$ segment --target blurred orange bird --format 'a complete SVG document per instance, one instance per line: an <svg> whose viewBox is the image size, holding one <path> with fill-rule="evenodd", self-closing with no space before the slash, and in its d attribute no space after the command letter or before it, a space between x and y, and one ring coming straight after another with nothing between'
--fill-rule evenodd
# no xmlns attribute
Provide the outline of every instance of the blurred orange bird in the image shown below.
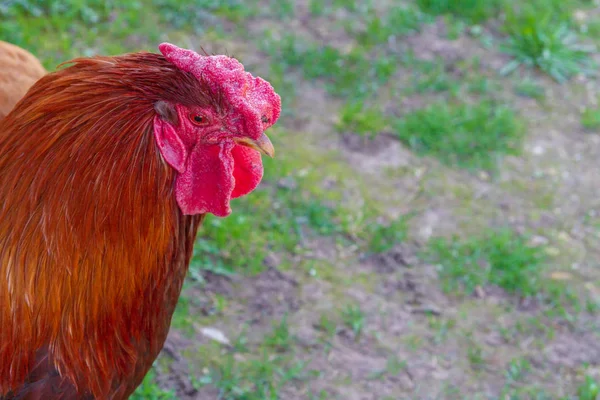
<svg viewBox="0 0 600 400"><path fill-rule="evenodd" d="M21 48L6 42L0 41L0 119L6 116L15 105L25 94L34 83L47 72L37 58L27 51Z"/></svg>

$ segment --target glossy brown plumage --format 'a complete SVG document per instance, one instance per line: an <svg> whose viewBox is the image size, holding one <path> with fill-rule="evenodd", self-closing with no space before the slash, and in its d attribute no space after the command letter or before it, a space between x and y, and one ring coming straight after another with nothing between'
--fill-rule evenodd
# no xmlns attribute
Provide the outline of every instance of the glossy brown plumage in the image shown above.
<svg viewBox="0 0 600 400"><path fill-rule="evenodd" d="M162 56L150 53L138 53L113 58L105 57L75 60L73 65L44 77L33 86L27 96L0 124L0 399L126 399L141 381L162 347L189 263L194 239L203 216L184 216L177 207L173 193L174 170L165 163L156 148L152 130L153 105L160 100L186 104L210 103L211 97L201 82L171 65Z"/></svg>

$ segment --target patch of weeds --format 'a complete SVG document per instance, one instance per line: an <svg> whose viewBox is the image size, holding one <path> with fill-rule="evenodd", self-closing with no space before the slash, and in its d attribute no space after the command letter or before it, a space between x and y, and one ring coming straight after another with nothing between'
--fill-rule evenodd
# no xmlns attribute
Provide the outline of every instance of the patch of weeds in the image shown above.
<svg viewBox="0 0 600 400"><path fill-rule="evenodd" d="M443 382L442 387L442 397L440 398L455 399L462 398L463 394L463 390L461 390L461 387L457 386L457 385L450 382Z"/></svg>
<svg viewBox="0 0 600 400"><path fill-rule="evenodd" d="M214 311L217 314L222 314L226 310L228 305L228 298L220 294L216 293L213 297Z"/></svg>
<svg viewBox="0 0 600 400"><path fill-rule="evenodd" d="M505 373L507 381L510 383L523 382L527 373L532 369L531 363L525 358L520 357L515 359L511 360Z"/></svg>
<svg viewBox="0 0 600 400"><path fill-rule="evenodd" d="M572 397L556 397L555 393L549 394L546 389L537 384L533 384L529 386L513 388L506 388L502 393L502 398L514 400L528 399L537 400L572 400Z"/></svg>
<svg viewBox="0 0 600 400"><path fill-rule="evenodd" d="M256 234L249 238L248 232L256 231L255 226L260 217L249 212L237 212L226 218L207 217L202 228L202 233L197 240L190 266L190 273L193 278L203 270L207 270L217 274L230 275L238 271L243 271L251 275L264 271L263 261L267 254L267 239L264 235Z"/></svg>
<svg viewBox="0 0 600 400"><path fill-rule="evenodd" d="M428 317L429 326L434 332L433 342L436 344L440 344L446 341L449 333L456 325L456 320L451 318L445 318L433 316Z"/></svg>
<svg viewBox="0 0 600 400"><path fill-rule="evenodd" d="M503 7L503 11L507 14L513 12L528 12L527 8L536 10L541 14L551 14L558 21L573 23L573 13L577 10L589 8L591 2L587 0L531 0L527 2L505 1Z"/></svg>
<svg viewBox="0 0 600 400"><path fill-rule="evenodd" d="M338 331L338 327L336 321L325 314L320 314L319 321L315 324L315 328L319 330L323 334L321 339L323 343L325 353L327 353L332 349L333 345L332 341Z"/></svg>
<svg viewBox="0 0 600 400"><path fill-rule="evenodd" d="M361 3L365 3L370 6L370 1L362 2L354 0L333 0L332 3L335 9L345 9L349 11L350 12L356 12L359 8L361 5Z"/></svg>
<svg viewBox="0 0 600 400"><path fill-rule="evenodd" d="M584 110L581 115L581 123L584 128L588 130L595 131L600 130L600 107L591 107Z"/></svg>
<svg viewBox="0 0 600 400"><path fill-rule="evenodd" d="M489 231L480 236L468 239L452 238L435 238L430 241L426 252L429 259L438 264L438 271L445 291L463 291L471 295L477 286L495 285L504 289L509 293L525 296L533 296L546 289L542 279L542 271L546 255L543 247L534 247L530 245L527 237L519 235L508 229Z"/></svg>
<svg viewBox="0 0 600 400"><path fill-rule="evenodd" d="M341 315L343 323L352 331L356 340L358 340L362 334L365 322L365 314L361 309L359 305L347 305L342 311Z"/></svg>
<svg viewBox="0 0 600 400"><path fill-rule="evenodd" d="M187 334L192 334L194 330L193 325L193 317L190 311L190 299L184 295L180 295L179 299L172 318L171 325L172 329L177 329L186 333Z"/></svg>
<svg viewBox="0 0 600 400"><path fill-rule="evenodd" d="M156 374L154 369L151 369L145 377L141 384L131 396L129 400L173 400L177 399L177 398L173 390L167 391L160 388L155 382Z"/></svg>
<svg viewBox="0 0 600 400"><path fill-rule="evenodd" d="M367 379L374 380L379 380L385 378L386 376L395 377L399 375L402 371L406 369L407 365L407 361L401 361L395 356L393 355L388 357L385 368L374 372L368 375Z"/></svg>
<svg viewBox="0 0 600 400"><path fill-rule="evenodd" d="M209 369L208 373L201 377L198 382L199 386L211 385L219 390L219 399L230 400L253 400L276 399L281 398L280 393L283 387L294 379L299 379L303 374L305 367L304 362L294 362L284 357L270 354L264 350L259 358L236 358L234 354L230 353L225 356L220 356Z"/></svg>
<svg viewBox="0 0 600 400"><path fill-rule="evenodd" d="M245 323L239 334L233 341L232 345L233 349L236 353L249 353L250 351L249 347L249 343L247 335L248 325Z"/></svg>
<svg viewBox="0 0 600 400"><path fill-rule="evenodd" d="M559 317L564 319L569 322L574 323L577 317L577 314L583 311L584 304L577 293L573 288L567 286L562 282L551 280L550 282L546 282L544 286L546 297L548 307L544 311L545 315L550 318Z"/></svg>
<svg viewBox="0 0 600 400"><path fill-rule="evenodd" d="M326 15L329 13L329 9L327 5L324 1L318 0L310 0L309 5L309 11L312 17L318 17Z"/></svg>
<svg viewBox="0 0 600 400"><path fill-rule="evenodd" d="M476 76L469 81L468 86L468 90L472 93L481 95L493 92L493 91L497 90L497 85L491 80L487 77L483 76Z"/></svg>
<svg viewBox="0 0 600 400"><path fill-rule="evenodd" d="M434 15L439 15L448 14L465 20L473 24L478 24L483 22L491 17L494 17L499 11L503 0L489 0L485 1L477 0L416 0L417 5L425 12Z"/></svg>
<svg viewBox="0 0 600 400"><path fill-rule="evenodd" d="M383 55L368 55L363 48L358 46L347 53L343 53L335 47L315 43L301 42L294 35L286 34L280 39L274 39L273 35L267 34L266 38L261 42L262 50L276 59L291 67L296 67L300 69L306 79L325 79L327 91L334 96L343 97L349 96L358 99L373 93L382 85L386 83L396 70L396 62L394 58Z"/></svg>
<svg viewBox="0 0 600 400"><path fill-rule="evenodd" d="M295 2L288 0L271 0L270 5L270 10L277 18L282 19L289 18L293 17L295 13L294 4Z"/></svg>
<svg viewBox="0 0 600 400"><path fill-rule="evenodd" d="M283 126L287 118L294 115L295 108L292 106L296 96L296 90L295 83L289 76L284 65L276 62L271 62L269 65L269 72L264 77L274 88L279 95L280 93L282 104L280 122Z"/></svg>
<svg viewBox="0 0 600 400"><path fill-rule="evenodd" d="M426 61L422 61L416 62L414 66L416 74L416 79L415 81L408 90L408 93L438 93L448 91L455 93L457 93L460 85L447 73L445 64L442 59L438 59L434 62Z"/></svg>
<svg viewBox="0 0 600 400"><path fill-rule="evenodd" d="M387 126L387 122L386 118L379 107L366 107L363 102L348 102L341 108L339 121L337 125L337 130L345 132L350 132L367 137L373 137L384 130Z"/></svg>
<svg viewBox="0 0 600 400"><path fill-rule="evenodd" d="M545 96L545 90L543 86L531 79L524 79L515 86L515 90L517 95L531 98L538 100L542 100Z"/></svg>
<svg viewBox="0 0 600 400"><path fill-rule="evenodd" d="M293 337L290 332L286 314L281 320L273 325L273 330L270 334L265 337L264 343L267 347L272 349L278 352L284 352L288 350L291 344Z"/></svg>
<svg viewBox="0 0 600 400"><path fill-rule="evenodd" d="M514 330L518 333L525 335L535 335L536 339L544 340L547 341L551 340L555 337L556 333L553 325L546 323L549 322L540 316L529 316L521 320L517 320L514 326Z"/></svg>
<svg viewBox="0 0 600 400"><path fill-rule="evenodd" d="M585 310L590 314L594 315L600 311L600 301L597 301L593 299L587 299L585 302Z"/></svg>
<svg viewBox="0 0 600 400"><path fill-rule="evenodd" d="M451 40L458 40L463 33L464 33L467 28L467 24L464 19L450 14L445 16L444 20L446 25L446 37ZM479 27L478 25L475 26Z"/></svg>
<svg viewBox="0 0 600 400"><path fill-rule="evenodd" d="M597 381L590 376L586 375L584 382L579 385L577 389L577 395L579 400L596 400L600 398L600 382Z"/></svg>
<svg viewBox="0 0 600 400"><path fill-rule="evenodd" d="M219 16L234 22L239 22L259 14L258 1L254 0L246 1L234 0L152 0L152 4L156 9L162 21L177 29L191 29L197 34L203 33L209 28L218 27L222 24L218 19Z"/></svg>
<svg viewBox="0 0 600 400"><path fill-rule="evenodd" d="M295 205L299 208L295 211L297 221L304 222L318 233L322 235L331 235L338 232L340 228L335 219L336 218L335 211L331 208L321 203L321 201L314 198L308 200Z"/></svg>
<svg viewBox="0 0 600 400"><path fill-rule="evenodd" d="M371 47L380 44L386 44L390 38L396 38L413 33L418 32L422 24L430 21L426 16L417 10L407 7L397 6L385 11L380 17L375 9L370 10L370 14L367 18L364 30L356 34L357 42L364 46ZM352 31L355 25L349 23L347 30Z"/></svg>
<svg viewBox="0 0 600 400"><path fill-rule="evenodd" d="M25 48L37 56L46 67L52 70L60 63L79 56L89 56L97 53L110 54L117 54L133 49L126 39L135 33L144 39L142 46L150 42L158 40L159 31L156 26L154 13L143 8L140 1L124 2L94 0L90 1L79 0L75 1L53 0L44 2L24 0L9 3L0 8L0 37L4 40ZM140 50L139 42L135 50ZM42 36L46 40L39 40Z"/></svg>
<svg viewBox="0 0 600 400"><path fill-rule="evenodd" d="M579 73L587 73L591 71L593 65L589 56L591 49L579 44L576 32L572 30L568 22L558 20L553 12L545 12L533 7L524 6L518 11L508 11L503 30L508 34L508 39L502 47L503 51L515 58L500 71L504 74L509 74L522 65L539 68L560 83L565 82L572 76Z"/></svg>
<svg viewBox="0 0 600 400"><path fill-rule="evenodd" d="M521 143L524 135L524 124L518 115L509 107L489 101L482 101L473 105L464 103L444 102L439 102L422 109L414 111L395 121L394 126L399 139L419 154L435 156L446 164L471 169L495 170L499 159L504 155L519 155Z"/></svg>
<svg viewBox="0 0 600 400"><path fill-rule="evenodd" d="M318 394L312 393L310 393L310 395L309 400L326 400L332 397L331 396L325 389L323 389L319 391Z"/></svg>
<svg viewBox="0 0 600 400"><path fill-rule="evenodd" d="M419 350L424 344L424 341L422 336L414 334L411 334L404 337L404 340L406 344L410 350L415 351Z"/></svg>
<svg viewBox="0 0 600 400"><path fill-rule="evenodd" d="M454 68L463 71L462 74L465 78L466 82L466 89L471 93L479 95L491 94L502 90L502 88L500 83L496 80L491 78L484 73L485 68L482 65L481 57L477 56L470 59L459 61ZM458 88L451 90L452 95L456 97L460 96L460 86L459 81L453 84Z"/></svg>
<svg viewBox="0 0 600 400"><path fill-rule="evenodd" d="M598 39L600 36L600 22L597 18L593 18L586 21L580 25L579 24L579 29L581 33L583 33L586 37L591 39L598 43Z"/></svg>
<svg viewBox="0 0 600 400"><path fill-rule="evenodd" d="M482 347L473 339L471 331L466 334L467 344L467 358L470 364L473 369L478 370L482 368L485 363L485 361Z"/></svg>
<svg viewBox="0 0 600 400"><path fill-rule="evenodd" d="M407 239L410 219L416 214L410 213L408 214L402 215L386 225L382 225L378 223L372 223L367 225L366 228L368 239L368 248L371 253L383 253L391 250L394 246L403 242Z"/></svg>

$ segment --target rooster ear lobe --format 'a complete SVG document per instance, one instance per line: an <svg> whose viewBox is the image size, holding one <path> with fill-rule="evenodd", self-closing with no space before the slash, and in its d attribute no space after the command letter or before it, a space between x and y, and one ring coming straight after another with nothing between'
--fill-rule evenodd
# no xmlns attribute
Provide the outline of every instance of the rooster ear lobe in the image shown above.
<svg viewBox="0 0 600 400"><path fill-rule="evenodd" d="M157 114L164 120L174 125L178 125L178 118L177 111L174 105L170 103L161 100L154 103L154 108Z"/></svg>
<svg viewBox="0 0 600 400"><path fill-rule="evenodd" d="M154 118L154 134L157 145L165 161L172 167L180 173L184 173L188 155L186 147L177 133L173 124L164 120L158 115Z"/></svg>

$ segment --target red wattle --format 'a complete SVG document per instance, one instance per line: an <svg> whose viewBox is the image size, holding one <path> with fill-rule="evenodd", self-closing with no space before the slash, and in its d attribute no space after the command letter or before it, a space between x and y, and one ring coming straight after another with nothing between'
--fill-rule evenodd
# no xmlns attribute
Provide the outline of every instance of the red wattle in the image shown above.
<svg viewBox="0 0 600 400"><path fill-rule="evenodd" d="M235 180L235 185L231 197L236 198L246 195L255 189L260 182L263 176L263 168L261 154L256 150L243 146L238 145L233 148L232 153L234 160L234 167L233 176Z"/></svg>
<svg viewBox="0 0 600 400"><path fill-rule="evenodd" d="M192 151L188 159L185 171L176 178L176 198L179 206L184 215L192 215L210 213L223 218L232 212L229 203L234 185L233 174L234 160L231 154L233 143L225 143L217 145L198 145Z"/></svg>
<svg viewBox="0 0 600 400"><path fill-rule="evenodd" d="M177 202L183 214L188 215L211 213L219 217L226 217L231 213L230 200L247 194L256 188L262 179L263 171L261 156L258 151L242 146L234 145L231 141L216 145L198 145L191 151L184 170L176 179L175 189Z"/></svg>

